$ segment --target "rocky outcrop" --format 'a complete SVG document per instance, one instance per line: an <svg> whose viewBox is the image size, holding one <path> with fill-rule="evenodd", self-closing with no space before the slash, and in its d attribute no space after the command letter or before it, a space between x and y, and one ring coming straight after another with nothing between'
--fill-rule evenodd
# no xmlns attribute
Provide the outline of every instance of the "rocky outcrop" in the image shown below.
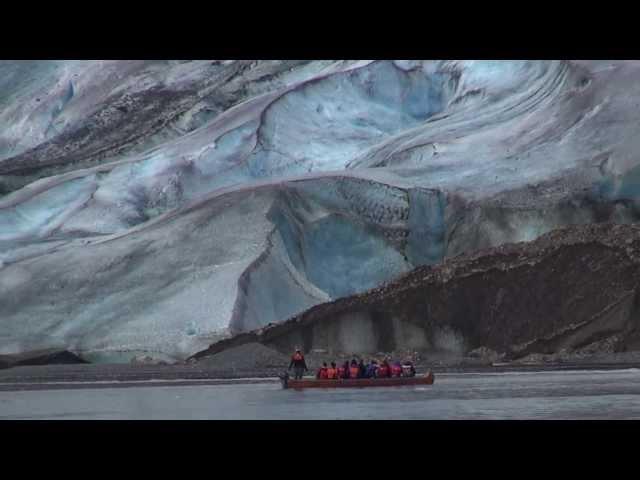
<svg viewBox="0 0 640 480"><path fill-rule="evenodd" d="M290 357L266 346L259 343L247 343L234 348L228 349L217 354L208 357L200 363L210 367L222 367L234 370L252 370L263 368L271 368L281 370L289 365Z"/></svg>
<svg viewBox="0 0 640 480"><path fill-rule="evenodd" d="M243 334L215 344L194 356L200 358L247 342L259 342L285 352L300 344L307 351L324 347L332 352L364 353L412 348L424 351L447 351L464 355L514 359L532 355L562 352L620 352L640 349L640 314L638 293L640 278L640 225L599 224L566 228L546 234L534 241L511 244L453 258L438 266L418 268L397 280L382 287L314 307L282 324Z"/></svg>
<svg viewBox="0 0 640 480"><path fill-rule="evenodd" d="M12 355L0 355L0 368L6 368L18 366L37 365L68 364L80 364L89 363L73 353L66 350L54 349L33 351Z"/></svg>

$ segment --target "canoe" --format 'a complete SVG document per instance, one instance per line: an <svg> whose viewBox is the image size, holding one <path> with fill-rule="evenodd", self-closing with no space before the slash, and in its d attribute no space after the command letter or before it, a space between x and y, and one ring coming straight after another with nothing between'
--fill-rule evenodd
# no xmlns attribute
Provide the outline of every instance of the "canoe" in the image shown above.
<svg viewBox="0 0 640 480"><path fill-rule="evenodd" d="M284 389L326 388L349 388L382 387L408 386L417 385L431 385L435 382L433 372L429 372L423 376L405 377L377 378L369 379L342 379L330 380L308 379L294 380L285 375L280 377Z"/></svg>

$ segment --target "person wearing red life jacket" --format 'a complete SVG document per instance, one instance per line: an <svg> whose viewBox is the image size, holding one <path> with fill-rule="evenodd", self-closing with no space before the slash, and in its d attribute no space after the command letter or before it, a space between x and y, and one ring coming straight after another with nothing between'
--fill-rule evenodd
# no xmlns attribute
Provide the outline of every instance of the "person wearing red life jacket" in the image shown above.
<svg viewBox="0 0 640 480"><path fill-rule="evenodd" d="M328 371L327 365L326 362L323 362L323 365L319 369L316 376L317 379L327 379L328 377L327 373Z"/></svg>
<svg viewBox="0 0 640 480"><path fill-rule="evenodd" d="M390 367L388 362L386 358L385 358L380 365L380 366L377 371L377 375L376 376L380 378L384 378L389 377L390 373Z"/></svg>
<svg viewBox="0 0 640 480"><path fill-rule="evenodd" d="M357 361L354 359L352 359L351 364L349 368L349 376L351 379L355 379L360 378L360 368Z"/></svg>
<svg viewBox="0 0 640 480"><path fill-rule="evenodd" d="M337 371L336 364L335 362L331 362L331 366L327 369L327 378L330 379L337 379Z"/></svg>
<svg viewBox="0 0 640 480"><path fill-rule="evenodd" d="M295 352L291 359L289 366L289 371L293 366L294 370L294 377L296 380L304 378L303 377L304 372L308 370L304 356L299 348L296 348Z"/></svg>
<svg viewBox="0 0 640 480"><path fill-rule="evenodd" d="M391 376L394 377L398 377L402 376L402 367L400 363L399 362L395 362L391 367Z"/></svg>

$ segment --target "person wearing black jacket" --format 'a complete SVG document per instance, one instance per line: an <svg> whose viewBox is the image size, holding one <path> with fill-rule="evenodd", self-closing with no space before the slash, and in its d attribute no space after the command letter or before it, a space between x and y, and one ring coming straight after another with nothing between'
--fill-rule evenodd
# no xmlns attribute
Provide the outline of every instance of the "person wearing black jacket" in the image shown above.
<svg viewBox="0 0 640 480"><path fill-rule="evenodd" d="M366 374L367 370L366 366L364 363L363 359L360 359L359 365L359 374L358 378L366 378Z"/></svg>
<svg viewBox="0 0 640 480"><path fill-rule="evenodd" d="M295 352L292 357L288 369L291 370L292 366L294 369L294 379L302 379L304 372L308 370L304 356L299 348L296 348Z"/></svg>

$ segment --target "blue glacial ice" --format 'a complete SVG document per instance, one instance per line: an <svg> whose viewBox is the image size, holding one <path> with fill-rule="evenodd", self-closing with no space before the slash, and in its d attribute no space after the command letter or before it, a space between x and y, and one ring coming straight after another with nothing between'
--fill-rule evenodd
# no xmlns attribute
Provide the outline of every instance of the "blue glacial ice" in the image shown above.
<svg viewBox="0 0 640 480"><path fill-rule="evenodd" d="M531 240L550 230L567 224L609 220L625 222L638 220L638 113L634 103L640 96L640 62L630 61L416 61L306 62L280 70L273 80L259 72L279 65L194 62L44 62L32 64L0 63L0 123L6 127L0 135L0 178L10 189L0 200L0 354L62 345L94 358L129 358L140 352L183 358L230 334L282 321L318 303L371 289L419 265L438 263L450 255L513 241ZM117 99L162 87L181 93L165 125L122 152L112 149L104 157L56 167L57 157L46 157L48 143L69 134L91 152L103 148L96 116ZM225 109L209 79L223 71L226 85L247 85L244 95L228 90L238 103ZM10 187L39 165L35 160L47 163L38 180L18 188ZM37 94L41 101L26 105L23 99Z"/></svg>

